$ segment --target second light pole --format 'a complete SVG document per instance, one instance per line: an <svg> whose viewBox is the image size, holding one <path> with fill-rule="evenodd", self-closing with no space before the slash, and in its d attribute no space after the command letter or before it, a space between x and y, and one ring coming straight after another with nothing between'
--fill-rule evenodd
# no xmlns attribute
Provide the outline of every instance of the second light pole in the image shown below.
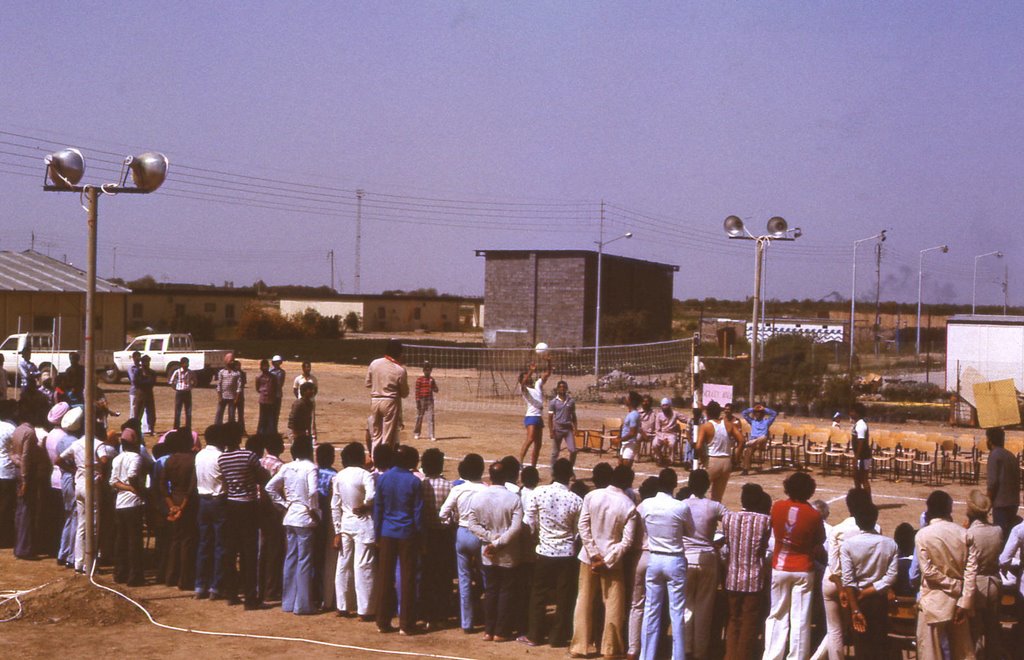
<svg viewBox="0 0 1024 660"><path fill-rule="evenodd" d="M789 229L786 220L778 216L772 217L767 224L767 235L755 236L746 229L742 220L738 216L732 215L724 220L724 230L730 239L749 240L755 241L755 266L752 323L748 400L747 405L753 407L756 388L756 370L758 354L759 332L759 319L764 248L773 240L791 241L802 236L801 228Z"/></svg>
<svg viewBox="0 0 1024 660"><path fill-rule="evenodd" d="M922 303L923 260L924 254L931 251L941 250L944 253L948 253L949 249L948 245L942 245L921 250L919 254L919 269L918 292L916 327L915 355L919 357L921 350L921 325Z"/></svg>
<svg viewBox="0 0 1024 660"><path fill-rule="evenodd" d="M1003 258L1003 253L1000 251L994 251L975 256L974 261L974 266L972 286L972 315L976 314L976 302L977 276L978 260L985 257L994 256L998 259Z"/></svg>

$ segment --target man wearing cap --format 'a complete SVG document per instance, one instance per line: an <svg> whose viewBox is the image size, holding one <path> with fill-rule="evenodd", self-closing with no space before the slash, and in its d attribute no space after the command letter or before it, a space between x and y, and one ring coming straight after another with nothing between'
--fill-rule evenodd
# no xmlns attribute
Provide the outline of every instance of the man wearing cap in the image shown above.
<svg viewBox="0 0 1024 660"><path fill-rule="evenodd" d="M271 368L269 372L273 379L274 385L273 391L274 397L271 406L270 415L271 430L276 432L278 428L286 376L286 374L282 367L283 359L280 355L274 355L271 359Z"/></svg>
<svg viewBox="0 0 1024 660"><path fill-rule="evenodd" d="M85 488L87 476L85 469L86 452L91 450L93 454L93 473L91 477L96 485L102 479L105 465L114 457L116 450L96 437L91 440L91 449L85 438L79 438L60 454L60 459L65 469L74 469L75 497L77 521L75 541L74 566L77 572L84 573L87 568L84 564L85 555L86 517ZM76 406L63 416L62 427L71 433L76 433L82 423L83 409ZM98 521L99 497L94 497L93 502L94 526Z"/></svg>
<svg viewBox="0 0 1024 660"><path fill-rule="evenodd" d="M976 593L971 621L971 633L975 651L981 658L1002 658L1000 606L1002 590L1002 583L999 572L999 556L1002 549L1003 536L1000 528L988 523L988 514L991 507L990 498L975 488L968 495L966 504L968 525L967 536L969 552L976 554L977 566Z"/></svg>
<svg viewBox="0 0 1024 660"><path fill-rule="evenodd" d="M407 370L400 362L403 350L401 342L396 339L390 339L387 343L384 357L373 360L369 366L365 382L366 387L371 389L371 442L374 449L383 442L394 446L398 444L398 436L401 402L409 393Z"/></svg>
<svg viewBox="0 0 1024 660"><path fill-rule="evenodd" d="M671 397L664 397L660 403L660 410L656 413L654 425L654 438L652 444L652 451L658 465L665 466L669 465L673 447L675 447L679 441L681 426L686 423L685 418L673 409Z"/></svg>
<svg viewBox="0 0 1024 660"><path fill-rule="evenodd" d="M777 412L759 403L752 407L743 410L742 415L751 426L749 439L742 448L742 475L747 475L750 467L752 457L754 450L761 450L768 444L770 428L777 416Z"/></svg>
<svg viewBox="0 0 1024 660"><path fill-rule="evenodd" d="M54 427L48 435L46 445L54 466L52 486L55 482L60 490L63 516L57 559L58 565L74 568L74 541L77 519L75 505L74 470L67 467L60 460L60 455L77 440L77 428L68 429L64 428L63 421L71 410L71 406L63 402L55 405L48 414L48 422Z"/></svg>

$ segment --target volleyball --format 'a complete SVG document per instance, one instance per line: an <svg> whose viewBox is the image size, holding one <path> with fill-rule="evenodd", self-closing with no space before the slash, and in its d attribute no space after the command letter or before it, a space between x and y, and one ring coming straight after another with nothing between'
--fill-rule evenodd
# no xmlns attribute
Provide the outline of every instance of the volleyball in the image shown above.
<svg viewBox="0 0 1024 660"><path fill-rule="evenodd" d="M535 347L535 353L539 356L545 356L548 351L548 345L543 342L539 342Z"/></svg>

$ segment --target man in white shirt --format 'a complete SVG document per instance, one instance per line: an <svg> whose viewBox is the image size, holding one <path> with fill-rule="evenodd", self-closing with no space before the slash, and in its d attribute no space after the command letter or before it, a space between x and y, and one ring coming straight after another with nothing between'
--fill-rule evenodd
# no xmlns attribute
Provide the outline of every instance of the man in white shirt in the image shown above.
<svg viewBox="0 0 1024 660"><path fill-rule="evenodd" d="M0 400L0 548L13 548L15 537L14 523L17 498L17 490L19 471L13 456L14 451L12 442L14 432L16 427L13 421L16 415L17 402L12 399ZM7 374L2 374L5 379Z"/></svg>
<svg viewBox="0 0 1024 660"><path fill-rule="evenodd" d="M719 561L714 537L718 526L728 510L719 502L706 496L711 483L708 472L701 468L690 472L688 484L692 494L686 501L692 523L692 531L683 538L687 568L684 619L686 656L704 660L708 658L715 598L719 582Z"/></svg>
<svg viewBox="0 0 1024 660"><path fill-rule="evenodd" d="M375 557L374 526L372 515L375 486L373 476L365 467L365 449L361 443L354 442L347 445L341 452L342 470L333 478L333 491L331 505L335 535L334 546L338 551L338 561L336 570L335 587L339 615L357 614L363 621L372 621L373 617L370 611Z"/></svg>
<svg viewBox="0 0 1024 660"><path fill-rule="evenodd" d="M854 631L854 644L857 658L889 658L889 617L888 592L895 581L898 571L898 553L895 541L875 531L878 515L878 508L869 502L860 508L855 517L860 533L847 537L839 548L842 573L842 584L850 607Z"/></svg>
<svg viewBox="0 0 1024 660"><path fill-rule="evenodd" d="M185 414L185 427L192 429L192 391L197 383L196 377L189 367L190 363L188 357L182 357L180 361L180 367L172 373L169 383L174 389L175 393L174 410L174 429L181 428L181 416L183 409Z"/></svg>
<svg viewBox="0 0 1024 660"><path fill-rule="evenodd" d="M472 497L469 502L468 529L483 543L483 565L485 592L484 604L485 616L484 641L510 641L512 632L512 612L515 569L519 563L518 536L521 532L523 512L520 498L505 487L506 466L500 462L495 462L489 468L490 486Z"/></svg>
<svg viewBox="0 0 1024 660"><path fill-rule="evenodd" d="M823 657L823 651L827 652L829 660L842 660L844 656L844 619L843 608L840 602L841 572L840 549L845 539L861 533L856 521L856 514L871 503L870 497L864 489L854 488L848 491L845 500L846 506L851 515L844 520L833 526L826 525L826 549L828 556L828 562L823 574L821 586L826 624L826 633L814 657ZM875 531L880 533L881 529L876 526Z"/></svg>
<svg viewBox="0 0 1024 660"><path fill-rule="evenodd" d="M319 494L317 488L318 467L313 462L313 449L311 438L302 438L293 443L291 450L293 461L287 463L270 479L265 488L268 495L277 506L284 509L283 525L285 530L287 546L283 569L282 610L296 614L313 614L318 608L313 599L314 572L313 553L315 529L319 522Z"/></svg>
<svg viewBox="0 0 1024 660"><path fill-rule="evenodd" d="M482 547L479 539L469 531L469 502L475 493L485 490L487 486L481 483L484 467L483 458L478 454L472 453L465 456L459 467L459 475L464 481L452 488L439 513L440 520L457 525L455 544L460 602L460 621L463 632L472 633L474 602L472 587L474 571L478 571L482 561Z"/></svg>
<svg viewBox="0 0 1024 660"><path fill-rule="evenodd" d="M121 440L121 452L113 459L109 483L116 493L115 512L117 522L116 537L116 556L113 574L115 582L132 586L141 586L144 582L143 547L143 520L145 509L145 501L142 496L145 475L142 468L143 464L139 451L139 440L134 430L129 428L123 432Z"/></svg>
<svg viewBox="0 0 1024 660"><path fill-rule="evenodd" d="M685 660L684 629L684 608L687 572L687 561L685 555L684 537L694 535L694 525L687 503L675 500L672 494L677 484L677 474L667 467L659 475L659 492L652 498L645 500L638 506L637 511L647 533L649 560L646 577L646 589L641 656L644 660L654 660L657 656L658 644L663 628L662 600L667 596L672 635L672 660Z"/></svg>
<svg viewBox="0 0 1024 660"><path fill-rule="evenodd" d="M552 483L536 489L526 505L524 521L530 530L531 536L536 538L536 558L528 620L527 644L534 646L543 643L546 606L553 592L556 606L555 618L547 636L551 647L563 647L568 644L572 628L572 610L577 590L579 563L575 556L575 537L583 500L569 490L568 486L573 474L571 459L559 458L552 467Z"/></svg>
<svg viewBox="0 0 1024 660"><path fill-rule="evenodd" d="M600 595L605 604L605 619L600 652L606 657L620 657L626 650L624 632L626 595L623 555L632 547L637 524L634 501L624 492L632 486L634 474L629 465L619 465L613 471L611 485L591 492L584 498L578 528L583 543L578 558L582 564L579 576L579 589L574 615L574 630L570 648L570 657L585 657L589 652L590 641L593 637L593 600Z"/></svg>
<svg viewBox="0 0 1024 660"><path fill-rule="evenodd" d="M197 489L199 498L198 519L199 542L197 552L195 598L217 600L225 597L224 587L226 544L226 489L218 460L224 448L223 427L218 424L207 428L204 434L207 445L196 454L195 463Z"/></svg>

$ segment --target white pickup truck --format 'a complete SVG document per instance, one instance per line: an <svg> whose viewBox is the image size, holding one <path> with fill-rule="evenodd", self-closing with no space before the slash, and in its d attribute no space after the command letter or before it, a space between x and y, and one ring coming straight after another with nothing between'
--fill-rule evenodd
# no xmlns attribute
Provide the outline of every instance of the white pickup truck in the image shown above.
<svg viewBox="0 0 1024 660"><path fill-rule="evenodd" d="M131 355L136 351L150 358L150 368L158 374L164 374L168 378L179 368L183 357L189 358L189 367L196 375L198 382L201 386L209 385L216 373L223 365L227 350L196 350L191 334L170 333L166 334L153 334L138 336L122 351L115 351L113 355L113 366L107 368L104 379L109 383L119 382L126 375L132 363Z"/></svg>
<svg viewBox="0 0 1024 660"><path fill-rule="evenodd" d="M4 359L4 371L11 377L16 376L22 350L28 345L31 349L31 360L39 369L44 376L49 372L51 376L64 371L70 366L70 354L77 352L81 355L81 351L54 349L54 337L51 333L41 332L28 332L9 335L0 345L0 354ZM112 359L112 352L108 351L95 351L97 365L108 365ZM84 365L84 354L81 363Z"/></svg>

